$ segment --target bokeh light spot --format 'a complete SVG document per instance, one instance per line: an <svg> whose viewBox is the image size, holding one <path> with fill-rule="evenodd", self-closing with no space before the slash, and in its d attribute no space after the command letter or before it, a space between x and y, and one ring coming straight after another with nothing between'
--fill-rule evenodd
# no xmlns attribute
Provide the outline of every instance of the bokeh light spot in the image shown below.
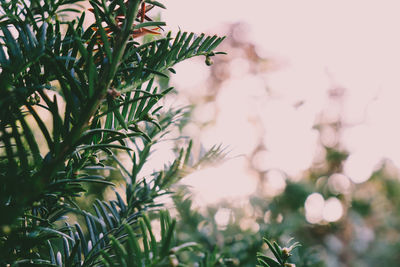
<svg viewBox="0 0 400 267"><path fill-rule="evenodd" d="M322 195L318 193L312 193L312 194L308 196L305 202L305 210L306 220L310 223L315 224L321 222L323 218L323 215L322 215L324 207L324 199Z"/></svg>
<svg viewBox="0 0 400 267"><path fill-rule="evenodd" d="M284 190L286 186L285 176L283 172L276 170L269 170L266 175L266 179L264 185L266 191L265 193L270 196L275 196L281 194Z"/></svg>
<svg viewBox="0 0 400 267"><path fill-rule="evenodd" d="M214 217L215 221L219 228L225 228L228 224L232 217L232 210L230 209L224 208L220 208L217 212Z"/></svg>
<svg viewBox="0 0 400 267"><path fill-rule="evenodd" d="M341 203L337 198L333 197L331 197L325 201L325 204L323 210L323 219L329 222L333 222L337 221L342 217L343 213L343 207Z"/></svg>
<svg viewBox="0 0 400 267"><path fill-rule="evenodd" d="M351 183L348 177L342 174L339 173L335 173L330 176L328 181L328 185L331 191L332 192L336 194L343 193L347 193L349 192L351 187Z"/></svg>

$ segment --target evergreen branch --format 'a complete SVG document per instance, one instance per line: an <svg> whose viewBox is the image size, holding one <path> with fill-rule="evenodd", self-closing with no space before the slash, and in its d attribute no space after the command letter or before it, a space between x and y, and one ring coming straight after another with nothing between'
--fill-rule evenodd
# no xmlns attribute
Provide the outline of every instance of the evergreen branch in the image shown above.
<svg viewBox="0 0 400 267"><path fill-rule="evenodd" d="M172 88L160 92L154 82L154 76L167 76L164 72L176 63L192 56L201 55L210 56L211 48L223 40L216 37L195 39L192 43L194 34L179 34L172 45L170 35L161 40L142 45L128 39L153 31L144 27L162 27L165 23L152 21L145 12L155 6L165 8L160 2L147 0L114 1L110 4L105 1L92 0L97 30L92 27L83 31L85 12L76 20L64 22L57 17L63 13L77 10L64 5L78 2L74 0L21 1L0 1L4 14L0 18L0 88L0 143L2 148L0 160L0 176L4 182L0 199L1 211L9 216L1 219L0 264L26 263L47 265L90 266L98 264L102 253L105 262L111 264L118 255L120 265L133 262L140 263L165 264L170 258L169 252L175 242L173 237L174 221L166 214L161 214L163 237L161 243L156 243L149 219L138 220L146 211L159 209L161 205L155 201L157 197L168 193L168 187L180 178L187 163L190 150L181 149L178 157L173 163L147 177L140 177L140 172L152 151L152 146L168 132L167 127L175 123L174 115L160 116L158 103ZM107 201L97 200L93 207L94 213L83 212L74 198L84 193L86 183L112 185L111 181L103 179L108 161L120 167L122 174L126 179L126 200L116 192L117 200ZM65 221L66 214L72 211L83 216L88 232L86 237L80 225L58 227L55 221ZM43 158L39 150L39 144L24 118L31 114L48 145ZM129 143L133 144L134 150L127 153L134 163L131 171L119 160L113 149L131 150ZM35 111L35 104L52 114L52 131L40 112ZM62 97L66 104L64 117L60 117L61 102L54 94L50 99L46 90L53 90ZM135 233L138 226L142 227L143 251ZM133 260L126 252L147 257ZM42 253L45 245L49 248L49 255ZM145 81L149 81L145 90L140 90ZM62 242L62 249L58 252L59 246L51 245ZM122 15L122 24L116 22ZM62 30L63 24L67 26L66 31ZM21 110L26 105L27 113ZM140 22L134 27L135 20Z"/></svg>

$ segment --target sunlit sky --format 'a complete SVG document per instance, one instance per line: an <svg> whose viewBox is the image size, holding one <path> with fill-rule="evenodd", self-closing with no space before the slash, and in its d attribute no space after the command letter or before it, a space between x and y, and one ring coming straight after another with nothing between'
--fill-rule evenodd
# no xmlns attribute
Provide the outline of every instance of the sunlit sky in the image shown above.
<svg viewBox="0 0 400 267"><path fill-rule="evenodd" d="M245 39L256 44L258 53L278 66L261 77L247 74L245 62L232 63L234 76L221 86L215 105L200 106L198 120L215 120L215 124L202 133L200 140L207 146L221 142L231 148L234 155L249 155L261 138L268 150L257 155L255 164L261 169L277 168L294 177L310 166L316 151L318 132L313 128L317 116L328 103L327 92L334 87L344 88L344 96L340 108L345 127L340 140L351 155L344 165L345 174L355 182L364 182L382 158L389 158L400 167L400 151L399 147L400 125L396 115L400 113L400 74L400 28L400 1L294 1L250 0L246 1L212 0L197 1L167 1L167 10L161 13L170 30L176 31L180 29L187 31L223 34L227 23L245 22ZM228 180L233 182L230 193L222 191L221 196L239 195L232 187L244 188L244 195L251 193L256 185L251 182L251 174L243 174L246 170L245 157L237 157L234 162L188 177L189 183L200 190L207 190L207 183L219 181L220 187ZM207 67L197 61L182 63L176 69L178 73L172 81L181 91L202 94L201 90L196 91L207 78L208 72ZM260 136L251 124L251 119L255 116L261 117L266 135ZM294 105L300 101L304 104L298 108ZM334 201L327 200L329 205L336 205ZM217 193L208 191L208 195Z"/></svg>

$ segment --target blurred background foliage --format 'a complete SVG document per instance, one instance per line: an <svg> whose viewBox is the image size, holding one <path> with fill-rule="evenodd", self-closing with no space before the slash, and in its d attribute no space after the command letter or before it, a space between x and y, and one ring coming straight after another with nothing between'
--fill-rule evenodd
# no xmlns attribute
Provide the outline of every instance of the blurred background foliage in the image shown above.
<svg viewBox="0 0 400 267"><path fill-rule="evenodd" d="M234 160L238 157L244 159L248 176L227 171L216 172L208 181L224 179L220 176L237 176L245 181L241 184L251 183L252 177L256 177L256 185L252 193L238 198L224 197L222 193L220 198L210 197L217 200L211 203L203 200L208 195L219 191L211 188L213 184L201 188L181 186L173 198L178 214L179 239L186 242L190 240L198 242L212 250L218 248L225 256L230 257L237 266L255 266L257 262L254 256L257 251L269 251L260 238L262 235L284 244L292 237L301 243L302 247L294 251L293 262L300 266L397 266L400 254L399 231L400 216L398 211L400 190L398 170L390 159L383 159L364 181L352 180L344 171L344 164L351 155L341 141L341 134L346 126L342 119L342 105L346 89L332 82L331 89L327 91L327 104L316 117L313 126L318 135L318 146L315 151L311 165L299 175L292 176L283 170L268 167L268 159L259 157L269 149L261 139L255 140L256 144L246 153L231 157L233 153L228 153L227 162ZM202 80L197 87L198 91L190 91L186 88L179 87L179 77L172 81L178 84L177 88L186 98L182 101L193 106L192 121L182 130L200 142L205 138L203 134L217 125L218 116L224 112L222 105L218 106L224 87L236 76L235 63L240 62L246 66L241 76L249 75L262 76L278 67L275 61L259 55L256 46L246 38L246 26L239 24L234 24L227 27L226 33L228 37L221 47L229 55L216 58L206 79ZM256 116L250 123L252 127L268 135L268 129L263 129L262 120ZM229 177L223 180L227 189L235 187L235 183L229 184ZM294 110L301 112L302 102L294 103ZM265 88L266 98L274 98L274 94ZM212 115L206 115L204 107L212 109ZM249 136L243 135L243 142L247 144ZM228 136L220 136L222 144L225 137L230 140ZM248 125L237 124L238 129ZM203 179L200 173L195 179ZM236 109L245 108L245 103ZM248 87L239 90L252 90ZM229 120L236 121L233 115ZM365 165L366 170L373 167Z"/></svg>

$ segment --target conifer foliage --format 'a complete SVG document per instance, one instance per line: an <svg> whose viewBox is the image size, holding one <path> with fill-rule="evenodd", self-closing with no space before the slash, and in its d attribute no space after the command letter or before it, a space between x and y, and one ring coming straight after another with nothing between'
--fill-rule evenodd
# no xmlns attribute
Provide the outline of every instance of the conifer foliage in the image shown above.
<svg viewBox="0 0 400 267"><path fill-rule="evenodd" d="M90 10L83 11L76 0L0 0L0 210L0 266L185 266L178 254L182 251L200 251L195 243L178 244L174 238L175 222L154 199L168 192L169 187L183 175L182 171L195 164L190 159L190 144L178 152L175 161L146 177L141 174L142 167L147 162L152 148L182 118L182 110L164 110L159 101L173 89L163 88L157 84L158 77L173 73L175 64L195 56L205 56L208 60L217 53L213 50L223 41L224 37L197 35L181 31L175 35L163 32L164 23L152 19L147 11L166 8L161 2L146 0L90 0ZM91 210L84 210L76 200L91 183L113 187L109 170L118 170L125 184L125 193L116 193L113 199L97 199ZM149 216L158 218L161 237L157 239ZM214 265L210 258L197 256L200 266ZM118 159L124 152L130 160L129 165ZM144 42L143 35L157 36L152 41ZM85 29L86 22L94 17L94 23Z"/></svg>

